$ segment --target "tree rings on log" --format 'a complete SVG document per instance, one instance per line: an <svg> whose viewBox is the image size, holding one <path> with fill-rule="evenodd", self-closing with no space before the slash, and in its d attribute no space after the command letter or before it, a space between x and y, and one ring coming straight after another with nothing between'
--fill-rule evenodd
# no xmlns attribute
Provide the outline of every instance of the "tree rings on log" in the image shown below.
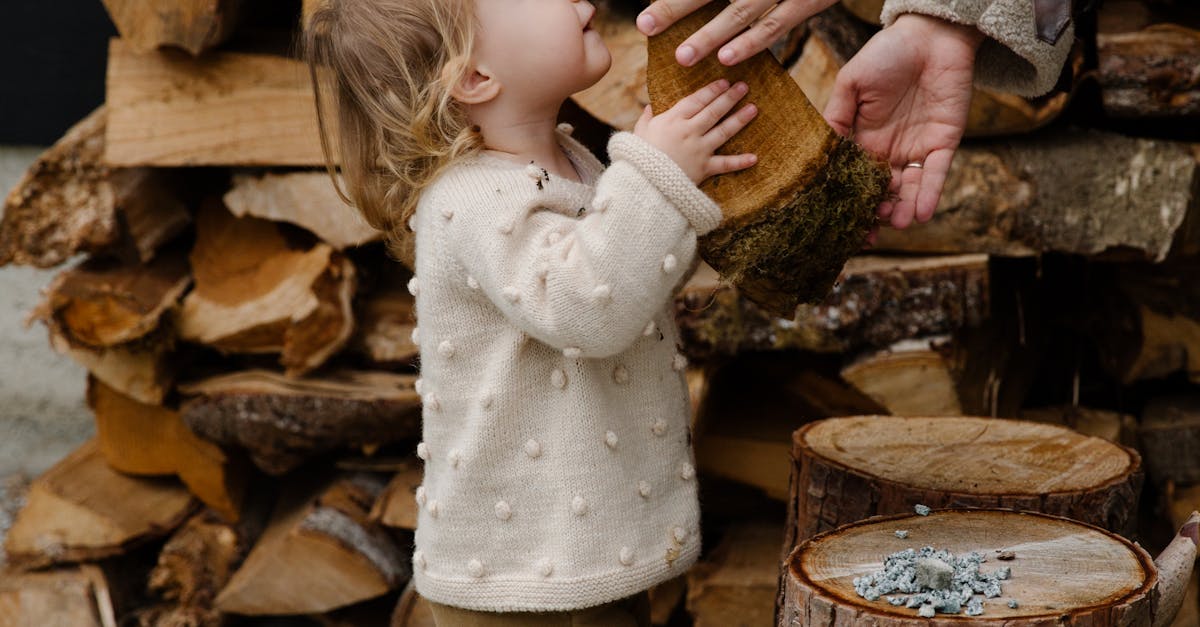
<svg viewBox="0 0 1200 627"><path fill-rule="evenodd" d="M789 507L789 547L818 533L876 515L910 512L916 503L936 507L1005 507L1065 516L1127 535L1133 533L1142 480L1141 458L1136 451L1102 439L1086 436L1060 426L1014 420L967 417L922 417L854 416L817 421L801 427L793 434L793 477Z"/></svg>
<svg viewBox="0 0 1200 627"><path fill-rule="evenodd" d="M925 517L911 514L861 521L817 536L796 547L788 556L780 624L813 627L868 624L883 627L977 624L1009 627L1151 625L1158 573L1149 555L1138 545L1118 535L1073 520L1028 512L985 510L938 510ZM1002 583L1002 596L984 601L984 614L971 618L960 615L939 614L933 619L918 618L916 609L890 605L884 597L871 603L854 591L853 579L881 570L883 557L904 549L929 546L961 556L973 551L988 557L984 572L1003 565L1011 568L1011 576ZM999 551L1012 553L1013 559L1000 562L992 561ZM897 537L895 530L908 530L907 539ZM1017 600L1017 608L1009 607L1008 600Z"/></svg>

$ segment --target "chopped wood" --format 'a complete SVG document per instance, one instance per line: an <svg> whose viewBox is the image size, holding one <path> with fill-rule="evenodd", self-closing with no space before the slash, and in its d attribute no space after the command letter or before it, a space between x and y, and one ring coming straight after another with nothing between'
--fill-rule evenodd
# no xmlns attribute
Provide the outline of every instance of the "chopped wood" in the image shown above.
<svg viewBox="0 0 1200 627"><path fill-rule="evenodd" d="M123 39L112 39L109 48L106 103L109 111L104 160L111 165L128 166L269 165L324 166L309 71L303 62L281 56L228 52L211 52L198 59L176 49L142 53Z"/></svg>
<svg viewBox="0 0 1200 627"><path fill-rule="evenodd" d="M403 468L399 469L390 481L370 511L369 519L373 522L377 521L387 526L415 530L417 525L418 509L415 499L416 490L424 481L424 465L419 459L405 458Z"/></svg>
<svg viewBox="0 0 1200 627"><path fill-rule="evenodd" d="M306 249L295 249L274 222L253 217L235 218L217 202L206 203L197 217L197 240L190 257L196 288L185 298L180 315L180 337L185 340L209 345L225 353L281 353L280 362L287 367L289 375L299 375L315 369L346 343L355 326L351 303L357 284L355 268L349 259L322 242Z"/></svg>
<svg viewBox="0 0 1200 627"><path fill-rule="evenodd" d="M675 48L724 10L719 3L705 4L648 41L647 84L653 111L660 114L719 77L745 82L759 111L755 119L721 147L725 154L753 152L759 157L755 167L706 178L699 187L722 208L722 224L699 239L700 257L739 287L739 292L773 315L793 315L797 304L817 302L826 297L848 257L862 249L868 232L877 222L876 209L887 194L891 173L889 167L832 129L770 52L762 51L732 67L724 66L711 54L686 69L675 61Z"/></svg>
<svg viewBox="0 0 1200 627"><path fill-rule="evenodd" d="M954 509L934 512L927 516L906 514L850 524L802 543L789 555L785 563L784 592L779 625L804 625L808 627L830 627L836 624L872 624L881 627L895 627L934 623L917 617L917 610L891 606L884 597L870 602L856 593L853 579L882 570L882 557L911 547L932 546L958 556L975 551L990 557L999 549L1013 547L1016 559L1002 563L1011 570L1011 577L1001 583L1002 597L984 600L984 614L971 622L1020 627L1044 626L1049 612L1053 624L1068 627L1132 625L1151 625L1156 613L1158 572L1144 549L1119 535L1056 516L1006 510ZM908 530L908 539L897 538L897 529ZM1006 603L1011 598L1018 602L1015 608ZM949 621L962 622L963 618L954 615Z"/></svg>
<svg viewBox="0 0 1200 627"><path fill-rule="evenodd" d="M100 448L110 466L123 473L141 476L176 475L197 498L230 521L237 521L245 495L248 470L238 457L229 455L214 444L198 437L188 429L177 411L160 406L142 403L111 388L93 377L88 377L87 402L95 414L97 438Z"/></svg>
<svg viewBox="0 0 1200 627"><path fill-rule="evenodd" d="M1159 397L1150 400L1143 409L1138 437L1149 475L1156 482L1171 481L1178 484L1200 483L1200 395L1172 395Z"/></svg>
<svg viewBox="0 0 1200 627"><path fill-rule="evenodd" d="M878 25L881 21L881 13L883 4L883 0L841 0L841 5L846 8L849 12L862 21Z"/></svg>
<svg viewBox="0 0 1200 627"><path fill-rule="evenodd" d="M247 174L235 174L232 187L223 197L226 207L237 217L249 216L293 223L310 231L324 242L339 250L379 240L383 233L368 225L356 209L342 201L325 171L269 173L258 176Z"/></svg>
<svg viewBox="0 0 1200 627"><path fill-rule="evenodd" d="M359 318L347 348L365 357L375 364L413 364L419 354L419 347L411 338L416 325L415 312L415 299L405 286L412 274L400 268L395 268L383 275L380 285L361 298L361 304L358 308Z"/></svg>
<svg viewBox="0 0 1200 627"><path fill-rule="evenodd" d="M788 516L789 546L841 525L874 516L912 511L915 504L937 507L1004 507L1062 515L1128 535L1134 531L1142 478L1141 457L1131 449L1058 426L1015 420L968 417L920 417L854 416L825 419L803 426L793 434L793 477Z"/></svg>
<svg viewBox="0 0 1200 627"><path fill-rule="evenodd" d="M968 255L915 258L865 255L850 258L831 293L818 305L800 305L792 318L773 316L739 295L737 290L723 283L712 268L702 264L676 297L676 317L688 355L697 358L756 350L800 349L821 352L840 352L885 347L903 339L927 335L938 335L980 324L989 314L989 276L987 255Z"/></svg>
<svg viewBox="0 0 1200 627"><path fill-rule="evenodd" d="M383 488L383 481L368 473L352 473L314 482L297 481L287 486L264 534L218 596L215 604L221 611L247 615L304 614L321 613L379 596L404 584L410 576L409 562L384 529L367 521L368 510Z"/></svg>
<svg viewBox="0 0 1200 627"><path fill-rule="evenodd" d="M196 56L224 42L232 32L241 12L242 0L173 0L168 7L136 0L103 0L104 5L124 40L135 49L142 51L154 51L157 47L170 46L181 48Z"/></svg>
<svg viewBox="0 0 1200 627"><path fill-rule="evenodd" d="M668 625L676 607L685 599L688 586L688 572L652 586L648 591L651 605L651 625L658 626L664 626Z"/></svg>
<svg viewBox="0 0 1200 627"><path fill-rule="evenodd" d="M1063 130L984 144L964 144L956 151L937 210L929 222L901 230L882 228L877 235L876 249L918 252L980 252L1008 256L1024 256L1053 251L1123 260L1142 259L1159 262L1171 255L1190 254L1199 250L1196 234L1186 218L1200 207L1196 191L1200 173L1196 155L1187 143L1135 138L1093 130Z"/></svg>
<svg viewBox="0 0 1200 627"><path fill-rule="evenodd" d="M1112 117L1153 117L1194 118L1200 116L1200 74L1195 70L1200 64L1200 30L1176 24L1155 24L1138 31L1113 33L1101 32L1096 35L1098 62L1097 79L1105 112Z"/></svg>
<svg viewBox="0 0 1200 627"><path fill-rule="evenodd" d="M354 371L334 371L325 373L320 377L292 378L264 370L250 370L225 374L194 382L179 384L178 390L187 397L180 410L186 424L198 435L217 443L245 447L258 468L274 475L282 475L308 459L332 450L396 442L420 435L421 399L414 389L415 376L388 372Z"/></svg>
<svg viewBox="0 0 1200 627"><path fill-rule="evenodd" d="M1186 523L1192 512L1200 510L1200 484L1188 486L1178 486L1168 482L1165 492L1169 520L1173 529L1179 529ZM1178 613L1170 627L1192 627L1200 624L1200 569L1193 572Z"/></svg>
<svg viewBox="0 0 1200 627"><path fill-rule="evenodd" d="M101 568L92 564L82 564L77 566L43 572L5 573L0 580L0 624L15 627L31 626L46 627L117 627L117 622L105 575Z"/></svg>
<svg viewBox="0 0 1200 627"><path fill-rule="evenodd" d="M110 172L107 183L112 188L123 237L108 251L127 262L135 261L145 263L154 258L158 251L191 224L191 214L186 201L181 196L181 189L193 184L178 171L155 168L118 168Z"/></svg>
<svg viewBox="0 0 1200 627"><path fill-rule="evenodd" d="M392 615L390 627L437 627L433 615L432 610L427 600L416 592L415 585L410 580L403 588L398 602Z"/></svg>
<svg viewBox="0 0 1200 627"><path fill-rule="evenodd" d="M943 336L932 338L919 338L900 341L883 350L862 355L842 369L841 375L844 380L886 409L892 415L914 415L945 416L960 415L964 404L959 395L956 381L961 376L943 346L950 343L950 338Z"/></svg>
<svg viewBox="0 0 1200 627"><path fill-rule="evenodd" d="M115 471L106 463L96 440L92 438L31 483L27 502L5 540L5 550L11 564L23 568L41 568L49 565L97 559L122 553L136 545L168 534L190 514L196 502L184 487L173 479L132 477Z"/></svg>
<svg viewBox="0 0 1200 627"><path fill-rule="evenodd" d="M687 607L696 627L724 627L732 625L768 625L772 624L779 572L779 550L783 535L783 527L779 521L747 520L730 526L715 549L687 572Z"/></svg>
<svg viewBox="0 0 1200 627"><path fill-rule="evenodd" d="M1136 441L1137 420L1133 415L1106 410L1070 405L1022 409L1018 417L1022 420L1065 426L1082 434L1096 437L1127 446L1134 446ZM1152 459L1142 456L1148 466L1152 465Z"/></svg>

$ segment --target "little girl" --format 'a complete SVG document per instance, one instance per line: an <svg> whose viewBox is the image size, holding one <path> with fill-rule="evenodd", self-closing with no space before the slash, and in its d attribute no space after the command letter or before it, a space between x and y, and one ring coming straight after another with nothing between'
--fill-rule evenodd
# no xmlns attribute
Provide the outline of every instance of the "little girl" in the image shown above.
<svg viewBox="0 0 1200 627"><path fill-rule="evenodd" d="M415 450L425 465L412 562L415 589L432 604L437 625L650 625L646 589L685 572L700 554L699 507L690 429L688 393L670 297L696 259L697 238L717 226L722 212L696 185L709 176L751 167L755 156L713 154L755 116L753 104L729 114L746 94L746 85L716 81L654 117L648 106L632 132L616 132L609 141L607 169L555 119L568 96L594 84L610 69L609 51L590 23L596 9L584 0L331 0L310 19L305 43L317 93L336 109L341 169L352 201L372 225L388 233L394 252L403 247L405 225L415 233L415 276L408 286L416 298L421 371L417 389L423 400L423 440ZM331 151L323 112L320 131L327 156Z"/></svg>

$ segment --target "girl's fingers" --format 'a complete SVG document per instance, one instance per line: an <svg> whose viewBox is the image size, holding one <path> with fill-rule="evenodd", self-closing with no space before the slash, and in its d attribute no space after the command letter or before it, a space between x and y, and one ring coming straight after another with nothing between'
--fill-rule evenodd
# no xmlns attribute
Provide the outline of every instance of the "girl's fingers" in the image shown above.
<svg viewBox="0 0 1200 627"><path fill-rule="evenodd" d="M757 158L755 154L751 153L744 153L737 155L715 155L709 159L706 172L706 177L742 170L750 167L757 163Z"/></svg>
<svg viewBox="0 0 1200 627"><path fill-rule="evenodd" d="M756 115L758 111L754 104L747 104L734 114L727 117L705 134L703 138L714 150L725 144L748 124Z"/></svg>
<svg viewBox="0 0 1200 627"><path fill-rule="evenodd" d="M699 113L693 118L701 125L700 132L705 133L716 126L748 92L748 87L744 82L739 82L722 93L710 103Z"/></svg>
<svg viewBox="0 0 1200 627"><path fill-rule="evenodd" d="M676 113L684 119L689 119L702 111L720 96L728 91L730 87L728 80L724 79L718 79L684 98L675 104L672 108Z"/></svg>

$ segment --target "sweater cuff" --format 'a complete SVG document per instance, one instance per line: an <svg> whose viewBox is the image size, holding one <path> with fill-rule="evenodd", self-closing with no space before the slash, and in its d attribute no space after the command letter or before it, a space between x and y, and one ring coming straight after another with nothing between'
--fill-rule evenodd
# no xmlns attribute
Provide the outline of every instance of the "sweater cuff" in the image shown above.
<svg viewBox="0 0 1200 627"><path fill-rule="evenodd" d="M664 153L633 133L622 131L613 134L608 143L610 162L621 160L627 161L660 191L666 198L689 222L698 235L703 235L716 228L723 218L720 207L693 183L678 165Z"/></svg>

